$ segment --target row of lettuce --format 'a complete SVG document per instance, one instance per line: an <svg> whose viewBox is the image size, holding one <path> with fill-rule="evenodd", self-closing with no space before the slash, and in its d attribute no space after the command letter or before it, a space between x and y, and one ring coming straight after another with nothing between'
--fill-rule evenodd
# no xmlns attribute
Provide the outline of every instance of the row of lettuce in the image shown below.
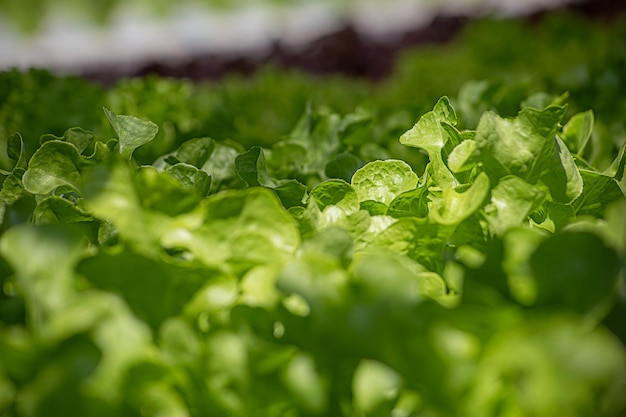
<svg viewBox="0 0 626 417"><path fill-rule="evenodd" d="M512 21L481 21L469 24L456 41L404 53L399 56L394 76L375 84L339 76L313 78L300 73L268 68L250 77L234 75L218 83L193 84L184 80L161 79L153 77L123 80L106 90L95 84L72 78L58 78L37 70L25 74L11 71L0 73L0 141L4 142L10 133L21 132L30 155L38 145L40 135L47 134L62 135L68 127L78 126L104 137L113 135L111 128L101 117L103 105L117 112L151 120L161 127L154 141L134 155L140 163L151 163L159 156L177 147L185 140L208 135L219 141L233 139L246 149L253 145L270 146L288 134L309 105L316 111L326 110L343 115L358 110L362 122L370 124L370 130L344 145L367 162L372 154L386 153L390 157L405 159L409 157L395 140L443 95L449 96L459 111L462 128L475 129L480 113L494 108L503 116L514 116L523 100L537 92L558 95L568 91L569 115L593 108L597 122L596 134L601 142L609 144L624 136L623 115L626 111L621 95L625 91L626 23L623 18L608 24L580 21L576 16L557 16L546 18L532 26ZM600 150L594 161L604 168L610 164L618 143L612 149ZM6 157L0 154L0 168L7 169ZM371 144L363 150L359 148L363 142Z"/></svg>
<svg viewBox="0 0 626 417"><path fill-rule="evenodd" d="M455 88L463 78L453 60L496 27L524 34L499 22L474 29L473 41L413 59L414 79L407 73L376 87L349 80L313 80L269 70L250 80L232 79L219 86L158 79L126 81L106 92L85 82L39 72L2 74L0 113L3 155L0 205L0 414L10 416L315 416L621 416L626 409L626 320L626 166L624 125L620 92L624 81L616 72L625 55L614 55L602 71L596 60L572 70L576 46L562 46L562 70L516 81L479 71L490 80L464 83L455 98L435 98L422 110L444 72L421 77L418 66L453 65L446 83ZM557 37L578 23L567 20L540 28ZM556 92L570 69L580 77L567 94ZM498 60L494 47L482 50L487 69ZM598 40L616 28L595 28L584 36ZM588 50L599 60L603 46L617 54L616 42ZM370 100L359 108L353 101ZM531 53L540 58L541 45Z"/></svg>

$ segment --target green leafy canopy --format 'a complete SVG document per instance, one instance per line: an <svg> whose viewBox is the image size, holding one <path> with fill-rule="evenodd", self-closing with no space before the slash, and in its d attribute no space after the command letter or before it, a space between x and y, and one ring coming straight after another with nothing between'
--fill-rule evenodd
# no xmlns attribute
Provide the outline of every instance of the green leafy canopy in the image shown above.
<svg viewBox="0 0 626 417"><path fill-rule="evenodd" d="M142 150L165 146L156 123L104 109L116 137L112 139L78 128L44 136L31 154L20 134L8 137L0 200L0 414L10 416L288 416L503 416L623 416L626 360L623 323L612 318L620 314L626 259L624 144L607 167L594 167L594 117L589 111L569 116L563 102L534 97L514 116L504 117L493 111L482 112L474 130L462 130L450 99L444 97L399 138L401 144L421 150L427 162L421 167L394 156L369 136L374 116L362 109L345 116L309 107L292 132L269 146L251 145L199 136L170 145L150 163L142 163Z"/></svg>

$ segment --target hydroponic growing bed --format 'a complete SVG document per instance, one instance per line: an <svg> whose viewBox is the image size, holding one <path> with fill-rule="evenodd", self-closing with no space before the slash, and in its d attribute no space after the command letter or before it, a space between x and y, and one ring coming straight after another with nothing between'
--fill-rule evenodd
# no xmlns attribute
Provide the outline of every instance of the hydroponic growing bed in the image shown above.
<svg viewBox="0 0 626 417"><path fill-rule="evenodd" d="M626 411L626 119L626 20L620 17L600 23L567 14L547 15L532 24L506 20L474 20L450 43L404 52L392 76L376 83L337 75L323 78L268 66L250 76L232 75L215 84L153 76L121 80L108 89L80 78L56 76L41 70L0 72L0 416L433 416L484 417L623 416Z"/></svg>

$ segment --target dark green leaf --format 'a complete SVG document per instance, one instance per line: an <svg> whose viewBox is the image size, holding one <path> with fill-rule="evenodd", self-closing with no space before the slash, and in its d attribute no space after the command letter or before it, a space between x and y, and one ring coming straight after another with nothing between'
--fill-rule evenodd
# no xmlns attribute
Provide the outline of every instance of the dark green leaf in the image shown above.
<svg viewBox="0 0 626 417"><path fill-rule="evenodd" d="M235 157L235 168L240 178L250 186L263 186L271 188L275 186L275 182L270 178L265 165L265 159L263 151L260 147L253 147L248 151Z"/></svg>
<svg viewBox="0 0 626 417"><path fill-rule="evenodd" d="M618 277L620 262L616 253L605 245L599 237L590 233L580 232L564 232L553 236L541 243L530 259L530 264L537 283L537 302L543 304L562 304L575 309L582 313L590 313L611 299Z"/></svg>
<svg viewBox="0 0 626 417"><path fill-rule="evenodd" d="M11 159L17 162L24 159L23 156L24 150L24 146L22 138L19 133L15 133L10 135L7 141L7 156Z"/></svg>
<svg viewBox="0 0 626 417"><path fill-rule="evenodd" d="M546 172L542 175L541 179L549 188L553 201L565 204L570 204L583 193L583 181L580 172L566 146L558 137L555 137L555 156L546 168Z"/></svg>
<svg viewBox="0 0 626 417"><path fill-rule="evenodd" d="M360 202L360 209L364 210L368 212L370 216L384 215L387 214L388 208L384 203L372 200L367 200Z"/></svg>
<svg viewBox="0 0 626 417"><path fill-rule="evenodd" d="M357 195L353 187L345 181L338 179L332 179L321 183L311 191L311 195L315 200L320 210L322 210L330 205L335 205L343 208L346 213L351 213L358 210L358 200Z"/></svg>
<svg viewBox="0 0 626 417"><path fill-rule="evenodd" d="M404 217L426 217L428 214L428 191L426 187L420 187L413 190L405 192L397 196L390 204L387 213L389 215L397 218Z"/></svg>
<svg viewBox="0 0 626 417"><path fill-rule="evenodd" d="M286 209L296 206L303 206L306 195L307 189L305 185L296 180L292 179L290 180L283 180L278 182L278 185L273 188L275 192L280 199Z"/></svg>
<svg viewBox="0 0 626 417"><path fill-rule="evenodd" d="M215 148L215 140L208 138L195 138L185 142L180 146L176 152L176 157L178 161L192 165L198 168L202 168L209 159Z"/></svg>
<svg viewBox="0 0 626 417"><path fill-rule="evenodd" d="M327 163L325 169L325 174L330 178L334 178L341 179L345 181L349 181L360 166L361 164L358 158L350 153L342 152Z"/></svg>

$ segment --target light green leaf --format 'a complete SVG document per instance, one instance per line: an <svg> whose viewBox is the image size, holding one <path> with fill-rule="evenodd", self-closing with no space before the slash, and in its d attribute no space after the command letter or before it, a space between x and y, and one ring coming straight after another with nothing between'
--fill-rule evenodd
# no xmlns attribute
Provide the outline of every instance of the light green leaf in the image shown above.
<svg viewBox="0 0 626 417"><path fill-rule="evenodd" d="M352 237L348 231L341 227L329 227L318 231L315 235L307 239L303 242L302 249L307 252L324 254L335 258L341 262L344 266L349 264L352 260L354 249L354 242Z"/></svg>
<svg viewBox="0 0 626 417"><path fill-rule="evenodd" d="M447 291L445 282L438 274L425 270L422 265L406 257L384 250L366 250L355 255L354 259L349 269L349 273L351 277L351 282L358 286L360 297L364 297L364 302L378 303L387 311L409 308L417 304L424 298L442 302L446 299Z"/></svg>
<svg viewBox="0 0 626 417"><path fill-rule="evenodd" d="M351 281L358 286L360 296L367 302L390 303L389 308L404 308L418 303L423 296L418 275L423 269L419 264L413 263L409 260L402 261L397 255L386 251L367 251L356 254L349 270Z"/></svg>
<svg viewBox="0 0 626 417"><path fill-rule="evenodd" d="M193 367L198 360L201 360L201 343L196 333L190 324L186 321L179 317L173 317L164 322L159 329L159 344L166 361L176 366L184 366Z"/></svg>
<svg viewBox="0 0 626 417"><path fill-rule="evenodd" d="M291 360L284 372L283 377L285 385L293 396L297 403L301 405L303 409L312 414L323 414L326 409L328 400L326 390L326 383L318 371L315 361L310 355L300 353Z"/></svg>
<svg viewBox="0 0 626 417"><path fill-rule="evenodd" d="M303 167L306 173L314 173L322 177L329 159L337 154L340 148L341 143L339 137L343 122L339 115L324 109L314 110L308 105L306 111L290 134L287 143L294 145L298 145L305 150L304 154L305 158L305 167ZM296 160L301 162L301 157L297 156L296 150ZM297 149L288 148L284 148L292 151Z"/></svg>
<svg viewBox="0 0 626 417"><path fill-rule="evenodd" d="M588 111L576 114L570 118L563 128L562 135L563 142L566 144L570 151L578 156L582 156L593 132L594 122L594 114L592 110L588 110Z"/></svg>
<svg viewBox="0 0 626 417"><path fill-rule="evenodd" d="M103 110L112 127L115 131L119 139L119 151L122 157L126 159L130 159L135 149L153 140L158 132L158 126L152 122L139 119L133 116L121 115L116 114L104 107Z"/></svg>
<svg viewBox="0 0 626 417"><path fill-rule="evenodd" d="M393 401L398 395L402 383L402 379L398 373L381 362L370 360L362 360L355 371L352 383L352 390L354 394L354 399L355 407L361 412L368 416L373 412L382 404L389 401Z"/></svg>
<svg viewBox="0 0 626 417"><path fill-rule="evenodd" d="M211 192L219 190L222 185L236 178L240 181L236 172L234 163L235 159L240 152L234 147L226 143L217 143L211 156L202 167L202 170L208 173L212 180L211 183Z"/></svg>
<svg viewBox="0 0 626 417"><path fill-rule="evenodd" d="M93 143L95 139L95 135L91 132L85 130L81 128L75 127L67 130L62 137L58 137L50 134L43 135L40 139L41 144L42 143L53 140L59 140L67 142L73 144L78 150L81 154Z"/></svg>
<svg viewBox="0 0 626 417"><path fill-rule="evenodd" d="M515 119L505 119L491 112L483 114L476 130L475 141L479 159L484 165L487 173L493 178L498 178L511 174L515 175L530 183L535 183L544 172L546 166L553 157L555 146L554 138L561 120L565 112L565 107L550 106L543 110L538 110L531 108L523 108Z"/></svg>
<svg viewBox="0 0 626 417"><path fill-rule="evenodd" d="M125 382L126 396L133 412L141 414L146 417L190 417L190 410L179 390L173 384L168 381L169 373L167 368L162 364L152 360L147 360L141 365L145 366L145 370L138 366L131 369L130 376Z"/></svg>
<svg viewBox="0 0 626 417"><path fill-rule="evenodd" d="M504 251L504 256L502 264L503 268L507 274L509 290L512 295L520 304L528 306L535 303L537 295L537 286L530 263L530 257L547 235L536 228L513 227L506 232L503 237Z"/></svg>
<svg viewBox="0 0 626 417"><path fill-rule="evenodd" d="M243 190L232 190L210 196L189 215L189 222L185 223L175 224L162 235L161 240L165 247L187 250L197 259L208 265L225 267L225 262L236 268L246 269L255 265L277 262L283 257L293 253L300 243L299 232L295 221L286 211L274 193L266 188L254 187Z"/></svg>
<svg viewBox="0 0 626 417"><path fill-rule="evenodd" d="M327 320L332 320L329 315L344 304L349 292L347 273L336 257L319 251L306 251L299 257L295 258L285 265L278 277L277 286L280 291L287 295L296 294L302 297L314 312Z"/></svg>
<svg viewBox="0 0 626 417"><path fill-rule="evenodd" d="M388 160L384 161L373 161L356 171L352 179L352 186L356 191L359 201L373 200L384 204L389 205L393 199L404 192L412 190L416 188L418 181L418 176L414 173L409 165L402 161L396 160Z"/></svg>
<svg viewBox="0 0 626 417"><path fill-rule="evenodd" d="M278 276L277 269L270 266L262 265L253 268L245 274L241 281L239 298L241 303L254 307L260 306L267 308L274 307L279 300L279 293L276 287L276 283Z"/></svg>
<svg viewBox="0 0 626 417"><path fill-rule="evenodd" d="M50 193L59 187L66 186L78 191L83 172L90 162L81 156L76 148L73 144L61 141L53 140L44 143L35 153L29 162L28 170L24 173L23 180L24 188L31 193L36 194L46 194Z"/></svg>
<svg viewBox="0 0 626 417"><path fill-rule="evenodd" d="M618 154L611 164L605 172L605 174L614 178L622 192L626 197L626 143L624 143L621 148Z"/></svg>
<svg viewBox="0 0 626 417"><path fill-rule="evenodd" d="M82 387L81 391L77 398L88 396L97 399L98 406L119 401L125 395L124 384L128 371L137 361L156 356L151 342L152 335L146 323L136 317L126 304L116 295L99 290L91 289L67 301L63 309L57 312L49 321L41 333L41 339L50 346L64 346L64 350L70 348L78 340L88 341L89 345L80 347L73 355L83 355L91 350L86 347L91 345L96 357L89 361L82 357L80 362L73 361L72 373L77 377L76 372L80 370L80 379L72 381ZM50 403L49 395L58 397L60 393L53 386L46 389L29 389L29 400L34 402L39 401ZM46 376L44 371L39 373L35 383L41 388ZM54 354L48 357L49 363L59 365L60 358ZM55 386L59 383L58 378L65 372L56 369L54 375ZM94 367L93 371L85 375L87 364ZM69 389L66 385L58 388L64 392ZM63 403L59 398L54 398L54 402ZM125 340L122 345L118 340Z"/></svg>
<svg viewBox="0 0 626 417"><path fill-rule="evenodd" d="M491 190L491 204L485 209L489 223L495 233L501 235L509 228L518 226L524 224L527 220L529 214L542 203L545 198L545 193L535 186L529 184L520 178L515 176L508 176L501 179L499 183Z"/></svg>
<svg viewBox="0 0 626 417"><path fill-rule="evenodd" d="M490 183L489 178L485 173L481 173L474 181L472 185L466 190L459 192L454 189L444 188L442 198L429 203L429 214L433 220L441 224L448 225L452 225L460 223L471 215L481 207L490 190Z"/></svg>
<svg viewBox="0 0 626 417"><path fill-rule="evenodd" d="M56 225L35 226L26 224L13 227L5 232L0 239L0 253L8 262L15 272L15 277L19 287L23 293L29 310L29 317L35 329L39 331L43 329L50 315L65 308L67 302L75 292L74 283L74 269L79 259L84 255L86 247L84 238L76 230ZM31 256L34 252L38 256Z"/></svg>
<svg viewBox="0 0 626 417"><path fill-rule="evenodd" d="M139 175L135 177L128 166L119 163L109 167L100 165L87 176L84 183L83 191L86 208L97 218L109 221L132 246L139 252L148 256L155 256L162 250L158 244L158 238L168 226L169 222L167 215L157 209L179 211L180 195L174 200L170 200L169 188L184 190L180 184L168 174L161 176L151 175L142 182L148 187L142 190L138 190L135 180L139 179ZM189 198L190 194L183 192L185 198ZM140 197L139 192L144 193L144 199Z"/></svg>
<svg viewBox="0 0 626 417"><path fill-rule="evenodd" d="M307 171L307 151L303 145L284 141L273 144L272 149L266 152L266 162L268 170L273 178L291 178L295 175L299 175Z"/></svg>
<svg viewBox="0 0 626 417"><path fill-rule="evenodd" d="M447 97L443 97L437 103L431 112L427 113L420 118L413 128L403 134L400 138L400 143L405 145L424 149L428 154L430 162L433 166L433 174L438 185L442 187L455 187L458 183L443 161L442 152L448 137L446 130L441 123L446 123L452 126L456 126L457 120L456 115Z"/></svg>
<svg viewBox="0 0 626 417"><path fill-rule="evenodd" d="M448 166L453 173L458 173L470 170L475 166L472 158L475 154L476 146L476 142L473 140L465 140L455 147L448 157L447 162Z"/></svg>
<svg viewBox="0 0 626 417"><path fill-rule="evenodd" d="M470 416L481 410L481 416L492 417L502 416L502 410L510 410L509 415L548 417L556 414L571 415L580 415L582 410L594 410L598 405L597 389L601 387L623 390L623 373L626 366L623 346L617 338L604 329L591 326L579 317L552 310L548 314L537 312L516 325L503 329L491 338L472 373L472 378L461 415ZM606 415L620 415L611 412Z"/></svg>
<svg viewBox="0 0 626 417"><path fill-rule="evenodd" d="M374 247L379 246L396 253L403 254L417 261L431 271L437 272L441 270L444 262L442 254L447 242L448 233L452 232L448 227L434 223L427 219L408 217L403 217L385 229L376 237L372 243Z"/></svg>
<svg viewBox="0 0 626 417"><path fill-rule="evenodd" d="M560 96L558 96L544 92L538 92L531 95L521 102L521 108L527 108L525 107L541 110L551 105L561 106L566 102L569 97L569 93L565 93Z"/></svg>

